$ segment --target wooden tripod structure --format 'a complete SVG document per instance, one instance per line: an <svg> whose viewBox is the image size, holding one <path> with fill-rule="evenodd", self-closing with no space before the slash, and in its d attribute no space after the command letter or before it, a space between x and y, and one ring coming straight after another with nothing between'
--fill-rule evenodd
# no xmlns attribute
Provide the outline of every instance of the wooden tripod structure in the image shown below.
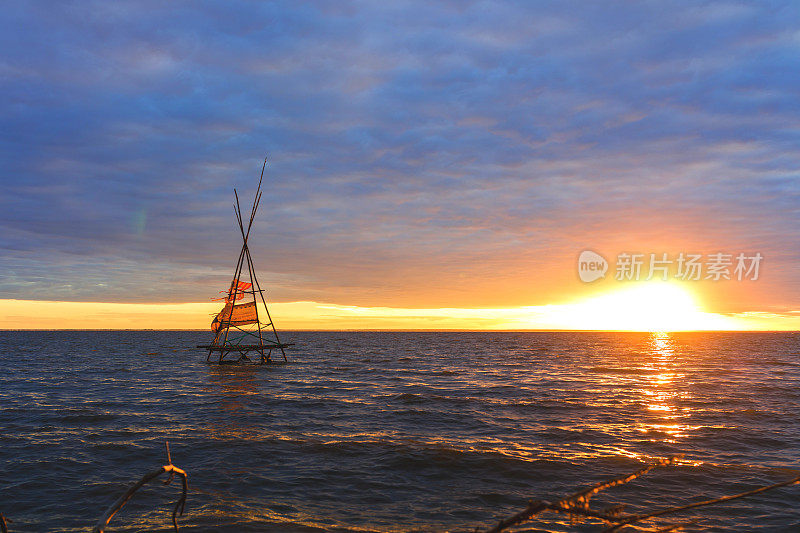
<svg viewBox="0 0 800 533"><path fill-rule="evenodd" d="M234 209L243 242L234 272L233 280L225 298L226 305L214 319L212 326L215 336L210 344L197 346L208 350L207 362L222 364L248 363L255 364L273 363L271 356L273 350L279 350L285 363L287 360L284 348L294 345L281 343L265 299L264 293L259 284L248 245L248 239L261 197L261 187L266 163L265 159L246 230L244 224L237 191L234 189L235 200ZM262 322L259 317L258 308L259 297L266 313L267 322ZM256 352L260 356L258 361L253 361L247 356L251 352ZM234 302L252 296L253 301L238 305ZM245 329L241 326L255 324L256 329ZM243 274L251 280L247 283L242 281ZM218 354L217 361L211 361L214 353ZM232 328L236 332L231 335ZM231 354L235 355L226 359Z"/></svg>

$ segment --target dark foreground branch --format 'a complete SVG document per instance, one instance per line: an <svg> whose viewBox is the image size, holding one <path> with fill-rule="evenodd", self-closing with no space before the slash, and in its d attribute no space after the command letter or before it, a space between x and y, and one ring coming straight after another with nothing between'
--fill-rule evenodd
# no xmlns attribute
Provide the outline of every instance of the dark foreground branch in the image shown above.
<svg viewBox="0 0 800 533"><path fill-rule="evenodd" d="M539 500L531 501L525 509L514 515L501 521L495 526L487 531L487 533L498 533L513 526L527 521L548 510L580 516L597 518L610 523L618 521L619 508L611 512L592 511L588 506L590 498L604 489L627 483L657 467L670 465L684 456L679 455L673 457L661 459L634 472L606 481L596 484L588 488L573 494L554 503Z"/></svg>
<svg viewBox="0 0 800 533"><path fill-rule="evenodd" d="M652 518L704 506L716 504L747 497L772 490L782 487L800 483L800 475L788 480L770 485L760 487L749 491L685 505L667 508L657 511L645 514L628 515L620 518L620 522L611 527L606 529L603 533L610 533L618 530L623 527Z"/></svg>
<svg viewBox="0 0 800 533"><path fill-rule="evenodd" d="M589 502L590 498L601 491L609 488L627 483L649 472L656 467L669 466L685 456L682 453L668 458L659 458L654 462L634 472L613 479L608 481L598 483L588 488L571 495L558 502L562 505L569 507L576 507L584 509L588 509Z"/></svg>
<svg viewBox="0 0 800 533"><path fill-rule="evenodd" d="M647 473L656 467L672 465L684 456L678 455L672 457L658 460L634 472L592 486L564 498L554 503L541 500L531 500L526 508L510 517L500 521L497 525L487 531L487 533L498 533L511 527L528 521L547 511L570 515L573 518L593 518L601 520L611 525L602 533L612 533L626 526L661 516L699 507L711 505L750 496L782 487L800 483L800 475L785 481L761 487L741 493L641 514L622 514L623 504L604 511L596 511L589 507L590 498L602 490L627 483ZM669 525L657 531L675 531L697 522L693 521Z"/></svg>
<svg viewBox="0 0 800 533"><path fill-rule="evenodd" d="M181 516L183 515L188 489L188 479L185 471L171 464L171 460L168 443L166 445L167 456L169 464L161 467L143 476L137 483L132 486L117 500L109 507L93 529L93 533L103 533L111 519L127 502L139 488L164 473L170 473L170 477L163 484L169 484L175 475L180 476L182 481L182 492L181 496L176 503L172 515L172 521L176 532L178 531L177 516L179 512Z"/></svg>
<svg viewBox="0 0 800 533"><path fill-rule="evenodd" d="M653 533L666 533L680 530L684 527L695 524L700 520L691 520L693 521L681 523L669 525L663 528L658 529Z"/></svg>

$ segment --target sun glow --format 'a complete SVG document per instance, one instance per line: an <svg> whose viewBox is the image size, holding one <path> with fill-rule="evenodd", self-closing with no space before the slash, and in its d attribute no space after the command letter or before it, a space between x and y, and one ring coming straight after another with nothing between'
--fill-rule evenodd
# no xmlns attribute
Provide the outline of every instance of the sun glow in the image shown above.
<svg viewBox="0 0 800 533"><path fill-rule="evenodd" d="M790 311L783 314L770 314L751 312L721 314L704 311L700 303L687 288L676 283L656 282L627 285L618 290L572 302L532 306L480 308L407 308L355 306L309 301L270 303L270 311L282 329L357 330L596 330L643 331L741 330L800 330L800 311ZM197 329L210 331L210 320L221 309L217 302L174 304L143 304L6 300L0 299L0 329Z"/></svg>
<svg viewBox="0 0 800 533"><path fill-rule="evenodd" d="M580 302L563 306L570 316L564 318L574 329L590 329L640 331L676 331L699 330L735 329L737 325L736 321L727 317L703 311L693 295L686 289L675 283L653 282L634 285Z"/></svg>

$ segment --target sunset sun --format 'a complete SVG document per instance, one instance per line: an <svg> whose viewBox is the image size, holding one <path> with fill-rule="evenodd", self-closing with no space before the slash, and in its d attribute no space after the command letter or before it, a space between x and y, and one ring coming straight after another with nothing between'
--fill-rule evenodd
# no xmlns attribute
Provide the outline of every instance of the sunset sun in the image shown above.
<svg viewBox="0 0 800 533"><path fill-rule="evenodd" d="M633 285L584 300L568 306L574 327L584 329L605 329L635 331L675 331L725 329L734 328L734 321L726 317L704 311L694 295L686 288L677 283L661 282L650 282Z"/></svg>

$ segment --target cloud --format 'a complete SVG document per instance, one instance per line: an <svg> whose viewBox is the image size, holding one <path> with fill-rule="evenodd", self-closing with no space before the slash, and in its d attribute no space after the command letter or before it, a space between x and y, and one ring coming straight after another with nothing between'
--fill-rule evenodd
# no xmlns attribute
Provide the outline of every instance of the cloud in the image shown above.
<svg viewBox="0 0 800 533"><path fill-rule="evenodd" d="M797 65L797 7L732 3L600 4L374 3L181 3L78 2L12 5L0 25L0 43L7 52L0 63L0 153L5 164L0 172L0 297L88 301L171 302L203 301L231 274L239 239L231 208L234 185L248 204L264 153L270 156L265 192L253 237L253 253L274 298L346 301L363 305L542 305L575 288L571 268L574 255L587 245L616 254L623 247L664 247L763 251L772 270L757 288L760 301L790 307L800 296L799 211Z"/></svg>

